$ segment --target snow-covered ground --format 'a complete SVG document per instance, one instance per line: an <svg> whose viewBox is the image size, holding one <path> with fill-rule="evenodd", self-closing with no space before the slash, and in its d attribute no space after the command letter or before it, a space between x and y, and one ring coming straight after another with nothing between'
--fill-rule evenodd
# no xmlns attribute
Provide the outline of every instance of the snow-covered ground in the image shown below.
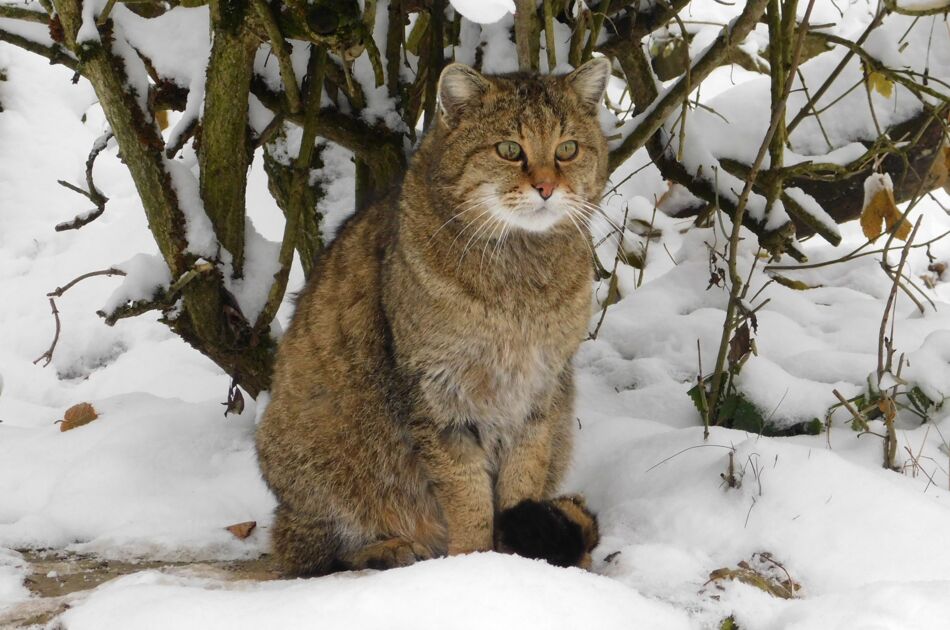
<svg viewBox="0 0 950 630"><path fill-rule="evenodd" d="M623 299L609 310L597 339L584 343L577 358L579 381L577 449L566 489L583 492L599 514L603 537L590 573L492 553L427 561L404 569L288 581L236 582L150 570L123 577L75 598L59 620L65 628L289 628L312 624L327 628L714 628L731 614L743 630L818 628L940 629L950 624L950 464L948 410L936 410L925 425L904 417L899 427L901 473L883 470L881 439L852 432L847 411L835 411L829 435L769 438L718 428L704 441L697 412L686 394L698 374L697 339L707 372L715 354L724 314L726 291L709 284L708 243L722 242L722 231L687 229L691 222L653 215L651 197L664 191L656 177L646 173L625 183L609 211L653 223L663 236L649 245L645 276L624 267L619 285ZM79 231L53 232L53 225L88 209L86 201L54 181L82 182L84 160L104 126L89 84L70 85L68 72L1 44L0 65L10 79L0 85L0 315L0 591L0 613L31 597L23 582L30 569L17 549L54 548L118 559L203 560L253 558L265 551L273 500L260 479L251 442L258 408L251 400L241 416L222 415L229 378L147 315L106 327L95 314L120 284L120 278L92 277L57 299L63 329L50 366L33 365L52 340L54 325L46 293L87 271L103 269L156 250L127 173L111 146L96 163L96 183L110 199L103 217ZM878 331L890 282L879 267L879 256L866 256L843 264L782 273L816 287L800 292L773 282L759 294L757 350L740 375L739 388L778 427L821 418L835 401L832 390L856 396L876 366ZM903 295L899 298L893 344L911 359L904 375L935 400L950 393L950 285L938 281L924 315ZM282 231L281 215L269 197L258 159L249 187L249 210L257 231L273 241ZM740 568L740 562L799 587L787 601L737 580L709 580L712 571ZM848 225L837 251L814 240L805 245L812 262L837 257L863 241L857 226ZM101 418L66 433L56 423L69 405L92 402ZM933 200L917 206L924 216L920 241L950 229L950 220ZM327 210L338 218L351 203L343 181L329 197ZM911 278L927 273L927 252L918 248L909 259ZM244 541L223 528L250 519L260 526ZM352 170L338 151L326 169L338 178ZM936 261L950 261L950 240L929 248ZM753 294L768 280L760 263L752 276ZM735 489L723 481L731 458L739 484ZM755 253L749 248L741 263L746 272Z"/></svg>

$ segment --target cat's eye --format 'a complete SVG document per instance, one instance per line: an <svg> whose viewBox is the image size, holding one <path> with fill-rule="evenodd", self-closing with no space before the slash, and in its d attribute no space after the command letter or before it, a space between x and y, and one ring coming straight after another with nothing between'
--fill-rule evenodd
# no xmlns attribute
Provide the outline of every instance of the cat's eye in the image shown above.
<svg viewBox="0 0 950 630"><path fill-rule="evenodd" d="M519 160L523 155L523 149L519 144L513 141L503 141L496 144L496 150L499 156L506 160L513 161Z"/></svg>
<svg viewBox="0 0 950 630"><path fill-rule="evenodd" d="M561 161L567 161L572 159L577 155L578 149L577 141L569 140L558 145L555 152L556 158Z"/></svg>

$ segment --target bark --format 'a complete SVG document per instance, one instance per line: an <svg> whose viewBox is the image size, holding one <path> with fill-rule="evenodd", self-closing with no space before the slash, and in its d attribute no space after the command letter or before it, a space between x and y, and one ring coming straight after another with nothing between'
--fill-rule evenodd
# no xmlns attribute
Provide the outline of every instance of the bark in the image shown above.
<svg viewBox="0 0 950 630"><path fill-rule="evenodd" d="M63 26L66 45L80 61L83 75L87 77L95 90L106 117L121 149L123 160L128 167L147 216L149 227L174 279L184 275L195 262L195 255L187 253L188 246L184 232L186 221L164 162L162 138L150 112L143 111L135 97L129 90L123 62L112 53L109 21L101 29L101 42L76 43L76 35L81 24L81 6L79 0L55 0L54 5ZM219 274L206 274L185 285L181 291L182 307L176 316L166 315L164 321L190 344L226 370L250 395L255 396L269 384L273 345L269 337L253 338L247 324L225 290ZM159 305L167 309L173 305Z"/></svg>
<svg viewBox="0 0 950 630"><path fill-rule="evenodd" d="M214 0L211 4L213 42L207 73L204 112L201 123L201 139L199 147L200 190L206 212L212 223L219 242L232 256L232 275L238 279L243 276L245 219L245 198L247 173L253 154L247 122L249 93L255 52L258 43L245 26L249 6L240 0Z"/></svg>

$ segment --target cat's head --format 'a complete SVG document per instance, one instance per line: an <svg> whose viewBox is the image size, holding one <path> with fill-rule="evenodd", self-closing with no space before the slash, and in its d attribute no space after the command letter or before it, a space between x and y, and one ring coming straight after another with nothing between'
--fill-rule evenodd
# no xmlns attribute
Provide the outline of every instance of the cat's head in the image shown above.
<svg viewBox="0 0 950 630"><path fill-rule="evenodd" d="M436 164L431 165L443 197L452 204L446 211L486 216L529 232L544 232L559 224L582 223L583 216L590 215L590 204L596 204L606 183L608 151L598 120L598 110L611 70L609 61L599 57L562 76L523 74L486 76L462 64L451 64L443 70L439 84L440 115Z"/></svg>

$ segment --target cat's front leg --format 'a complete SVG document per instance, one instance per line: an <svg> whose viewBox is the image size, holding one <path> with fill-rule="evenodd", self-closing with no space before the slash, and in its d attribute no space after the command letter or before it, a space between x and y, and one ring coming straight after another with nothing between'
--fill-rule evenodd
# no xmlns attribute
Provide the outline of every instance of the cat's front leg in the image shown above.
<svg viewBox="0 0 950 630"><path fill-rule="evenodd" d="M570 459L573 439L573 414L574 392L572 372L569 367L560 374L557 386L551 394L541 402L526 420L522 430L500 460L495 488L497 510L501 511L514 506L524 499L539 500L551 497L556 492Z"/></svg>
<svg viewBox="0 0 950 630"><path fill-rule="evenodd" d="M552 428L550 420L546 415L531 414L515 442L505 451L499 463L497 479L495 484L496 508L499 512L514 506L524 499L540 500L544 498L550 469L552 440Z"/></svg>
<svg viewBox="0 0 950 630"><path fill-rule="evenodd" d="M416 440L432 481L434 494L439 503L447 526L449 555L491 550L493 546L493 531L494 511L492 485L486 455L475 434L468 429L454 427L438 429L433 425L421 429L416 425Z"/></svg>

